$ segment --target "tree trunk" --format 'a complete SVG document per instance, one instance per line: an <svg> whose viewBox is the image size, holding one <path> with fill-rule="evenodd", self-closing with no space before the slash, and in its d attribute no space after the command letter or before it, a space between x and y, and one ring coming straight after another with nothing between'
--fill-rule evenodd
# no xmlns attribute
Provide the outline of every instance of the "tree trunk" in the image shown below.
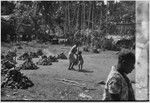
<svg viewBox="0 0 150 103"><path fill-rule="evenodd" d="M77 7L77 22L76 20L77 31L79 28L79 7Z"/></svg>
<svg viewBox="0 0 150 103"><path fill-rule="evenodd" d="M85 5L86 7L85 3L86 3L84 0L83 9L83 31L85 31L85 24L86 26L85 19ZM84 38L83 42L84 40L84 46L86 43L85 33L84 35L83 33L84 37L83 40Z"/></svg>
<svg viewBox="0 0 150 103"><path fill-rule="evenodd" d="M70 33L70 5L68 0L68 33Z"/></svg>
<svg viewBox="0 0 150 103"><path fill-rule="evenodd" d="M92 21L91 19L92 23L92 32L94 29L94 9L95 11L94 7L95 5L94 4L95 2L93 0L92 5Z"/></svg>
<svg viewBox="0 0 150 103"><path fill-rule="evenodd" d="M90 22L91 18L90 20L91 14L91 1L89 2L90 4L89 10L89 14L88 18L89 16L88 21L88 27L90 30Z"/></svg>
<svg viewBox="0 0 150 103"><path fill-rule="evenodd" d="M102 20L102 7L100 5L100 19L99 28L101 32Z"/></svg>
<svg viewBox="0 0 150 103"><path fill-rule="evenodd" d="M85 5L86 7L85 2L84 0L83 11L83 29L85 29L85 23L86 25L85 20Z"/></svg>
<svg viewBox="0 0 150 103"><path fill-rule="evenodd" d="M108 14L107 16L108 10L108 3L106 6L106 36L108 32Z"/></svg>
<svg viewBox="0 0 150 103"><path fill-rule="evenodd" d="M67 38L67 7L65 7L65 17L64 28L65 38ZM66 6L66 3L65 4Z"/></svg>
<svg viewBox="0 0 150 103"><path fill-rule="evenodd" d="M83 18L82 13L83 15L83 9L82 2L81 0L80 11L80 30L84 29L83 28Z"/></svg>

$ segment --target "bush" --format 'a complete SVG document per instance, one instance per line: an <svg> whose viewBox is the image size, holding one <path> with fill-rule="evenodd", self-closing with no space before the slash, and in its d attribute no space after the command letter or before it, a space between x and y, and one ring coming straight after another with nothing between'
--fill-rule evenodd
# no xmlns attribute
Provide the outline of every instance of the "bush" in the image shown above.
<svg viewBox="0 0 150 103"><path fill-rule="evenodd" d="M134 43L134 41L125 39L121 39L123 40L119 40L116 44L118 47L130 49L133 47Z"/></svg>
<svg viewBox="0 0 150 103"><path fill-rule="evenodd" d="M83 51L88 52L89 52L89 47L88 46L84 46L83 49Z"/></svg>
<svg viewBox="0 0 150 103"><path fill-rule="evenodd" d="M95 53L99 53L98 49L94 48L92 48L92 52Z"/></svg>
<svg viewBox="0 0 150 103"><path fill-rule="evenodd" d="M1 59L4 59L5 57L2 53L1 55Z"/></svg>
<svg viewBox="0 0 150 103"><path fill-rule="evenodd" d="M112 50L113 45L111 40L107 39L105 39L102 44L102 49Z"/></svg>
<svg viewBox="0 0 150 103"><path fill-rule="evenodd" d="M59 41L59 44L66 44L67 40L68 39L59 39L58 43Z"/></svg>
<svg viewBox="0 0 150 103"><path fill-rule="evenodd" d="M115 45L112 45L112 50L116 51L120 51L121 49L121 48Z"/></svg>

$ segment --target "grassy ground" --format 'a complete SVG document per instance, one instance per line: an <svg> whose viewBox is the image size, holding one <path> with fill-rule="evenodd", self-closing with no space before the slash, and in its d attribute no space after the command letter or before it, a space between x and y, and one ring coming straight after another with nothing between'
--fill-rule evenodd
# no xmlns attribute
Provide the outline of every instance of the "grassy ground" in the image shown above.
<svg viewBox="0 0 150 103"><path fill-rule="evenodd" d="M29 78L34 84L34 86L25 90L20 89L16 90L12 90L7 88L2 89L1 92L1 99L4 100L89 100L87 99L94 100L101 100L102 98L103 91L104 87L103 85L96 85L97 83L101 81L105 81L109 72L110 72L111 66L116 64L117 62L117 57L116 52L112 51L107 51L103 52L98 53L100 54L87 53L83 52L84 64L83 71L79 72L77 66L75 66L75 70L67 70L68 66L68 60L58 60L60 61L52 64L54 65L48 66L38 66L41 67L37 70L21 70L21 72ZM57 54L63 51L67 56L67 54L70 48L69 46L58 45L42 44L33 43L32 41L32 43L28 43L28 46L26 43L22 43L22 45L23 49L18 50L18 55L23 54L24 51L35 51L40 48L45 49L43 48L48 49L51 53L56 54ZM3 53L7 51L10 47L11 49L15 46L14 45L10 46L2 43L1 52ZM85 89L72 83L64 81L61 80L64 79L71 81L76 82L83 85L89 89ZM130 80L134 80L134 71L129 75ZM81 97L80 94L84 94L89 95L86 97ZM17 60L18 64L20 64L24 61L21 61ZM35 62L38 61L38 58L32 60Z"/></svg>

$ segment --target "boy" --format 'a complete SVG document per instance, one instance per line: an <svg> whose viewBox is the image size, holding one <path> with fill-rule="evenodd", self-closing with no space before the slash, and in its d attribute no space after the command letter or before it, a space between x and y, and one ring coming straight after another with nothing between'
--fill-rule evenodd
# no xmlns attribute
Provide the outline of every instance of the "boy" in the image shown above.
<svg viewBox="0 0 150 103"><path fill-rule="evenodd" d="M135 54L129 51L123 50L125 51L123 51L119 54L118 61L117 65L112 67L112 69L109 75L108 76L105 87L103 98L103 100L108 101L134 101L135 99L134 93L131 82L130 81L128 77L127 78L127 74L131 73L134 68L135 62Z"/></svg>
<svg viewBox="0 0 150 103"><path fill-rule="evenodd" d="M82 70L84 61L82 56L82 52L80 51L79 50L77 57L78 55L77 60L78 58L78 63L79 71L81 71Z"/></svg>

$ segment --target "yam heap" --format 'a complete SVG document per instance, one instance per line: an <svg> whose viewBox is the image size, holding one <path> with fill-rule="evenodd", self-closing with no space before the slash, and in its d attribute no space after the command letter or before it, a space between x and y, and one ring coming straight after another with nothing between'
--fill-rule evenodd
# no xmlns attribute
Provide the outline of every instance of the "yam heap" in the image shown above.
<svg viewBox="0 0 150 103"><path fill-rule="evenodd" d="M34 85L30 79L24 75L20 71L21 68L20 67L16 67L16 60L14 60L14 56L15 57L17 56L16 52L12 51L14 52L10 51L12 52L9 51L4 57L1 61L2 66L1 69L2 67L1 71L2 75L2 79L1 83L2 81L1 85L2 83L1 88L2 88L6 87L14 89L25 89Z"/></svg>

